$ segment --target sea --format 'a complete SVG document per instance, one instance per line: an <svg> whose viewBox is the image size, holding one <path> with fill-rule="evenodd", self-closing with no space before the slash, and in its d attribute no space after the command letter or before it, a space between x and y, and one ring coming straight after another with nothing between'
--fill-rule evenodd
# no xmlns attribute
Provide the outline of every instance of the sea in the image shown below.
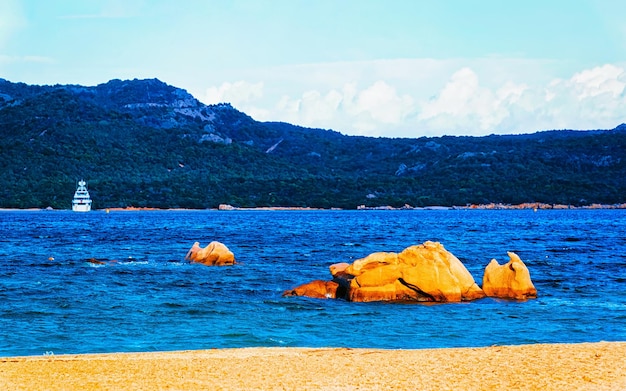
<svg viewBox="0 0 626 391"><path fill-rule="evenodd" d="M0 357L62 354L163 351L253 347L329 347L409 349L610 341L626 341L626 210L452 210L253 210L93 211L85 214L68 211L0 211ZM428 304L375 302L368 303L281 296L284 291L315 279L330 280L330 264L357 260L378 251L396 252L426 241L437 241L462 261L480 286L485 266L493 259L505 264L508 250L517 253L527 266L538 293L536 300L516 301L489 298L463 303ZM218 267L189 263L184 256L197 240L203 247L212 241L222 242L235 254L237 265Z"/></svg>

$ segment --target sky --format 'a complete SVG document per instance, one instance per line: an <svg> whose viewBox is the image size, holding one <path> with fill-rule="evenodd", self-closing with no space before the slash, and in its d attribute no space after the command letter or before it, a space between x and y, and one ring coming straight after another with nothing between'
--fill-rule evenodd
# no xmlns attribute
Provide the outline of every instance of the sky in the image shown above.
<svg viewBox="0 0 626 391"><path fill-rule="evenodd" d="M0 5L0 77L13 82L45 85L64 84L97 85L113 79L157 78L166 83L184 89L205 104L227 102L259 121L282 121L303 126L335 130L344 134L383 137L410 137L460 135L517 134L556 129L612 129L626 120L626 2L619 0L436 0L55 0L1 0Z"/></svg>

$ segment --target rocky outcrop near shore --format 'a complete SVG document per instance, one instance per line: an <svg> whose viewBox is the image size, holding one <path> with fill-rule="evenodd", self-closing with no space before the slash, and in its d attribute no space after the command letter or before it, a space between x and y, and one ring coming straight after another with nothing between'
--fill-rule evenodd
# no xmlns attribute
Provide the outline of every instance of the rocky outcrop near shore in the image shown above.
<svg viewBox="0 0 626 391"><path fill-rule="evenodd" d="M519 256L512 252L508 252L509 262L501 266L494 258L485 269L483 279L483 290L487 296L493 297L522 300L537 297L537 291L530 278L529 270L519 257Z"/></svg>
<svg viewBox="0 0 626 391"><path fill-rule="evenodd" d="M199 242L195 242L185 257L185 260L189 260L192 262L200 263L211 266L218 266L231 265L235 264L235 258L233 253L229 250L227 246L222 243L216 241L212 241L204 248L200 247Z"/></svg>
<svg viewBox="0 0 626 391"><path fill-rule="evenodd" d="M488 266L485 272L487 283L487 290L480 289L473 277L458 258L444 248L441 243L428 241L420 245L410 246L400 253L380 252L373 253L352 263L339 263L330 265L331 281L313 281L284 292L282 296L303 296L317 298L331 298L342 299L353 302L390 301L427 302L458 302L476 300L487 296L510 299L524 299L536 297L537 293L533 285L527 268L516 254L508 253L512 261L500 267L494 259Z"/></svg>

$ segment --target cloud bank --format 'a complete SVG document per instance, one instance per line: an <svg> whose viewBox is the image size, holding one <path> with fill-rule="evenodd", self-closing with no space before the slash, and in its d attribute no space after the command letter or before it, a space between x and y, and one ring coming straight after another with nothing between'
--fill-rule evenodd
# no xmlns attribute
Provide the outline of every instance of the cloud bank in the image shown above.
<svg viewBox="0 0 626 391"><path fill-rule="evenodd" d="M626 121L626 71L624 65L607 64L577 71L565 78L554 77L545 62L495 61L487 59L463 64L459 61L408 60L310 65L248 73L249 80L239 80L209 87L197 96L206 104L228 102L260 121L282 121L304 126L334 129L345 134L358 135L400 137L415 137L441 135L478 135L527 133L550 129L610 129Z"/></svg>

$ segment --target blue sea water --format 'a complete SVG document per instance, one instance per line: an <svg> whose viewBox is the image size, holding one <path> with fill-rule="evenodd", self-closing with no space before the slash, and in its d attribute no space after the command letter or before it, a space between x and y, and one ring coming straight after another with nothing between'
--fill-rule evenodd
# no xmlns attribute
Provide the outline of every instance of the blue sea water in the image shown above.
<svg viewBox="0 0 626 391"><path fill-rule="evenodd" d="M626 210L413 210L391 211L207 211L74 212L66 211L0 211L0 356L114 352L156 351L265 346L403 348L468 347L510 344L611 341L626 341ZM480 286L484 268L493 257L501 263L508 261L507 251L515 251L527 265L539 295L537 299L523 302L490 299L454 304L412 304L362 303L281 296L283 291L314 279L331 279L327 266L339 262L350 262L376 251L399 251L428 240L439 241L465 264ZM203 246L214 240L224 243L235 253L238 264L227 267L211 267L185 262L183 257L196 240ZM102 264L89 263L90 258L97 258Z"/></svg>

